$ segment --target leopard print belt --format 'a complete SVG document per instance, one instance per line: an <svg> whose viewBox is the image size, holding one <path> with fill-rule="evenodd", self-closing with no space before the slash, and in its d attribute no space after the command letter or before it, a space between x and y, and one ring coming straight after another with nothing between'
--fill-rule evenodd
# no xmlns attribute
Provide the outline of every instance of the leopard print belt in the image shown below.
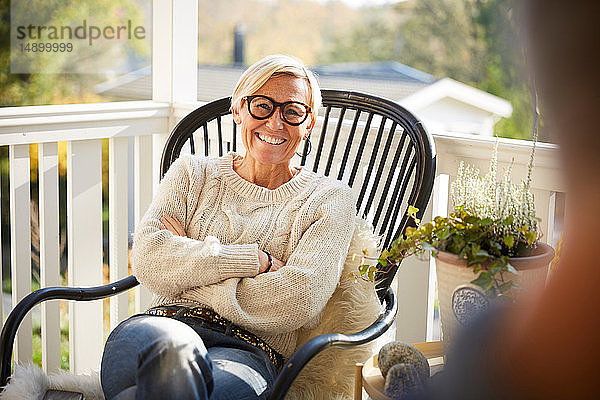
<svg viewBox="0 0 600 400"><path fill-rule="evenodd" d="M168 317L176 319L189 319L193 321L199 321L212 330L214 330L239 339L265 352L275 367L280 371L283 365L283 356L273 349L264 341L250 332L234 324L230 321L222 317L212 310L208 308L200 307L173 306L156 306L151 308L144 312L144 314L151 315Z"/></svg>

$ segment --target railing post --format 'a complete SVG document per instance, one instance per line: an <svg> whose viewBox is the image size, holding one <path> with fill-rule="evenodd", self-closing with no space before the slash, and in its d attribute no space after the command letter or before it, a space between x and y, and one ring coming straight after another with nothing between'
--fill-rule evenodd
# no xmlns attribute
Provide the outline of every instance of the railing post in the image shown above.
<svg viewBox="0 0 600 400"><path fill-rule="evenodd" d="M11 261L12 301L13 306L31 292L31 255L30 202L30 168L29 147L28 143L20 145L10 145L9 150L10 182ZM14 359L21 363L32 360L32 322L31 315L27 315L20 326L17 336L14 350Z"/></svg>
<svg viewBox="0 0 600 400"><path fill-rule="evenodd" d="M435 290L435 286L431 286L430 260L423 260L413 256L403 260L399 268L397 274L398 287L397 291L398 295L398 314L396 322L396 339L410 343L421 342L425 341L428 336L433 314L433 304L431 295L429 294ZM432 201L430 201L423 215L423 221L429 221L432 217Z"/></svg>
<svg viewBox="0 0 600 400"><path fill-rule="evenodd" d="M109 138L109 250L110 282L114 282L128 276L128 178L127 169L128 137ZM114 329L120 321L126 319L129 313L127 292L110 298L110 330Z"/></svg>
<svg viewBox="0 0 600 400"><path fill-rule="evenodd" d="M102 285L102 182L101 139L67 142L67 212L68 246L68 285L73 287ZM99 368L103 346L103 314L101 301L92 302L69 302L69 320L70 370L76 373Z"/></svg>
<svg viewBox="0 0 600 400"><path fill-rule="evenodd" d="M150 205L152 197L152 157L150 156L152 152L152 136L139 136L135 137L134 148L134 184L135 192L134 197L135 201L134 210L134 214L135 226L137 227L143 215ZM138 313L145 310L150 303L152 296L148 289L143 286L138 285L135 290L135 312Z"/></svg>
<svg viewBox="0 0 600 400"><path fill-rule="evenodd" d="M59 226L58 159L58 146L56 142L40 144L38 160L39 171L38 178L39 183L40 257L40 284L42 288L52 286L60 286L60 253ZM47 373L60 371L60 319L59 300L41 303L42 368Z"/></svg>
<svg viewBox="0 0 600 400"><path fill-rule="evenodd" d="M449 193L449 175L445 174L440 174L436 176L432 196L432 210L431 219L435 218L436 216L447 217L448 215ZM430 263L429 278L428 311L428 315L427 336L426 341L431 341L435 340L434 333L435 335L433 322L434 320L434 305L437 282L436 258L430 256L429 265Z"/></svg>

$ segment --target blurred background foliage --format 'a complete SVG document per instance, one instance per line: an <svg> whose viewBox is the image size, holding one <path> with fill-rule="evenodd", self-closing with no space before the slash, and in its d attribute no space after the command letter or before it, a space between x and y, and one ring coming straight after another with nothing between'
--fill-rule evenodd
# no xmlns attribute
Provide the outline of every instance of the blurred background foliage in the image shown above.
<svg viewBox="0 0 600 400"><path fill-rule="evenodd" d="M70 73L54 74L45 73L15 74L10 73L10 42L11 12L27 13L33 11L37 14L45 16L48 26L65 26L76 27L86 20L88 26L94 24L101 26L110 25L114 26L126 24L129 19L136 25L142 25L144 21L144 8L151 4L151 0L121 0L117 2L110 0L81 1L75 2L68 0L45 0L32 3L19 0L19 5L11 7L11 0L0 0L0 106L13 106L82 103L107 101L92 90L96 84L106 81L110 73L98 73L74 74ZM150 48L135 40L128 40L126 46L108 46L99 41L88 49L82 48L78 51L80 56L77 61L82 70L94 70L99 65L125 65L132 55L150 60ZM64 58L51 56L36 60L38 62L69 62ZM53 65L47 70L63 70L62 65ZM37 66L32 66L32 70L37 70ZM26 16L19 19L27 21ZM124 49L133 54L127 54Z"/></svg>

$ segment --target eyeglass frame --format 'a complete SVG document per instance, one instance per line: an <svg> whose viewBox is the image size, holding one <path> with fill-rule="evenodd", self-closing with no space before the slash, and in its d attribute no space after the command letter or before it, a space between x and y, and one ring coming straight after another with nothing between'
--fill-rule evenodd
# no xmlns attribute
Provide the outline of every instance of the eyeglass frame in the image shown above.
<svg viewBox="0 0 600 400"><path fill-rule="evenodd" d="M292 126L298 126L305 122L308 117L308 115L312 113L312 108L308 105L304 103L298 101L294 101L278 102L271 98L267 96L263 95L250 95L242 98L247 104L249 114L254 118L258 120L264 120L270 118L274 114L275 110L279 107L281 117L283 121ZM306 113L304 117L301 122L295 123L289 122L282 112L284 106L295 103L302 105L306 109ZM250 105L251 101L255 98L260 98L258 97L267 99L273 103L273 108L269 114L263 117L258 117L253 114L251 110Z"/></svg>

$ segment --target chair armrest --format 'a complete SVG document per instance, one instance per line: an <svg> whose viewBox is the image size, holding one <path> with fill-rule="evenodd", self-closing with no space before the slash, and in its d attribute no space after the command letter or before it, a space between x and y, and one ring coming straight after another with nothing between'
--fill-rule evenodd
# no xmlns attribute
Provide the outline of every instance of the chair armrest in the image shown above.
<svg viewBox="0 0 600 400"><path fill-rule="evenodd" d="M369 342L379 337L385 333L393 323L397 310L397 301L394 293L390 287L384 297L386 308L376 321L367 328L357 333L349 335L341 334L325 334L314 337L305 343L301 348L297 350L285 364L282 370L275 381L269 400L282 400L288 392L289 388L300 372L309 361L320 352L330 347L351 347L361 345Z"/></svg>
<svg viewBox="0 0 600 400"><path fill-rule="evenodd" d="M61 287L53 287L43 288L31 293L22 299L13 309L9 315L3 327L0 339L0 360L1 364L0 373L0 386L5 386L10 375L11 367L10 368L14 340L19 326L26 314L37 304L44 301L58 299L66 300L87 301L101 299L117 294L132 288L139 284L135 276L132 275L116 282L107 285L83 288Z"/></svg>

